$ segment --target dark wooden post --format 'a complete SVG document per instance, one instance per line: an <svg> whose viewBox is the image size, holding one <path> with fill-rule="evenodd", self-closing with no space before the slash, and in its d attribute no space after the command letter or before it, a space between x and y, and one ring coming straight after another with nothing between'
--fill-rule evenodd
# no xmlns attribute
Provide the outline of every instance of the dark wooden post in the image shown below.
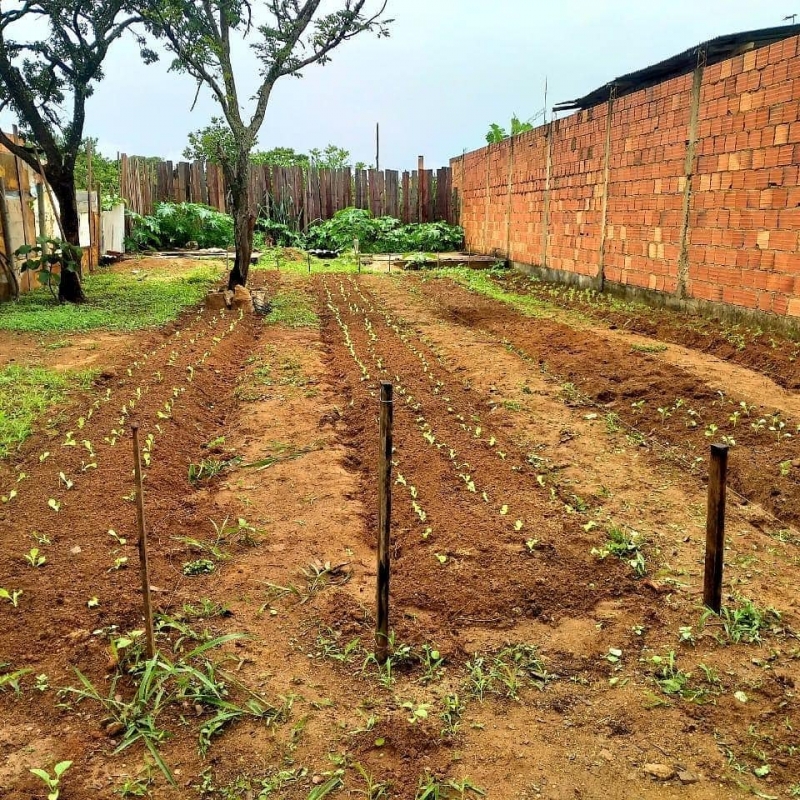
<svg viewBox="0 0 800 800"><path fill-rule="evenodd" d="M92 212L93 207L91 195L92 191L92 155L93 155L91 142L87 142L86 148L87 168L87 210L89 230L89 245L87 263L89 273L93 273L93 257L94 235Z"/></svg>
<svg viewBox="0 0 800 800"><path fill-rule="evenodd" d="M393 422L393 387L390 382L382 381L380 388L380 413L379 433L380 441L379 464L379 517L377 572L377 594L376 598L377 614L375 655L379 664L384 664L388 656L389 632L390 540L391 502L392 424Z"/></svg>
<svg viewBox="0 0 800 800"><path fill-rule="evenodd" d="M713 443L710 449L710 457L708 487L707 522L704 585L704 604L718 614L721 609L722 586L724 555L724 534L728 446Z"/></svg>
<svg viewBox="0 0 800 800"><path fill-rule="evenodd" d="M139 431L138 424L132 424L134 455L134 465L136 496L136 505L138 532L138 544L144 613L146 629L146 651L148 659L152 659L155 652L155 647L149 575L149 568L146 531L145 525L143 488L139 442Z"/></svg>

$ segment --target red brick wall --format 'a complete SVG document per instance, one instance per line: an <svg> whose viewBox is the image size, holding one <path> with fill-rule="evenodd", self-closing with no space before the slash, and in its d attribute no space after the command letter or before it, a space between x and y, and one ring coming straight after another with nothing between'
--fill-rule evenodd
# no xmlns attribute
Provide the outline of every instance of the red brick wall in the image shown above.
<svg viewBox="0 0 800 800"><path fill-rule="evenodd" d="M695 127L692 131L693 73L571 115L506 141L451 160L468 245L473 251L504 254L514 261L597 278L602 264L606 281L800 318L800 51L795 37L704 68L699 86ZM687 177L687 149L694 133L694 157ZM606 135L609 106L612 122L606 154ZM685 272L680 269L682 248L685 255Z"/></svg>

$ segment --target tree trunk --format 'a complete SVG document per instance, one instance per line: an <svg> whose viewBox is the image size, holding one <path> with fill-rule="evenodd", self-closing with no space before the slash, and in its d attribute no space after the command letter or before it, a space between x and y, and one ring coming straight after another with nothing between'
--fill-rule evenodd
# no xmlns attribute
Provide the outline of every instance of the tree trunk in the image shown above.
<svg viewBox="0 0 800 800"><path fill-rule="evenodd" d="M256 218L251 207L249 197L249 173L250 165L249 150L239 154L234 169L233 179L230 186L234 224L234 241L236 253L233 267L230 273L228 286L232 291L236 285L246 286L249 272L250 263L253 247L253 240Z"/></svg>
<svg viewBox="0 0 800 800"><path fill-rule="evenodd" d="M79 217L74 180L74 176L63 176L53 177L47 176L59 204L59 213L65 241L74 245L79 245ZM79 272L66 269L62 265L59 287L59 301L64 302L80 303L86 300L81 284Z"/></svg>

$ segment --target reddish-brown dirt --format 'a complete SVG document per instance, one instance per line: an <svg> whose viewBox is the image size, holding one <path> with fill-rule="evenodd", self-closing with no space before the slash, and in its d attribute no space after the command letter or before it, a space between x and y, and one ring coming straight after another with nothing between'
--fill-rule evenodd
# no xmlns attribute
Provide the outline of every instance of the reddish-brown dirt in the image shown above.
<svg viewBox="0 0 800 800"><path fill-rule="evenodd" d="M768 376L780 385L792 389L800 389L800 341L775 331L763 329L758 322L726 324L718 319L677 313L667 309L651 308L638 304L628 303L606 296L529 279L517 272L511 272L497 280L498 284L508 289L532 295L540 299L546 304L554 304L558 309L575 311L610 328L643 334L655 340L676 343L752 369Z"/></svg>
<svg viewBox="0 0 800 800"><path fill-rule="evenodd" d="M453 286L451 281L424 281L423 290L438 301L441 315L462 325L489 331L541 368L562 380L567 398L576 405L592 406L605 414L611 413L652 441L673 449L690 464L703 465L710 441L726 436L733 440L729 464L731 486L744 497L760 503L788 527L800 522L800 498L796 491L798 470L800 466L800 420L788 417L782 409L760 403L761 398L745 397L733 385L726 393L697 380L696 375L644 352L632 350L630 345L590 334L553 319L528 320L504 305Z"/></svg>
<svg viewBox="0 0 800 800"><path fill-rule="evenodd" d="M101 383L68 413L58 437L37 433L2 473L4 491L26 473L0 517L0 586L23 590L18 608L0 605L0 663L33 671L21 678L21 693L0 692L0 794L16 799L42 796L41 784L27 770L68 758L76 762L64 777L63 799L108 797L141 771L147 758L140 742L114 756L121 734L92 700L60 708L56 689L77 685L76 667L107 694L119 667L109 651L108 627L124 632L141 628L131 476L130 419L155 437L145 481L155 605L166 617L158 645L173 660L191 648L185 628L249 635L208 653L230 677L231 697L243 702L239 680L264 702L285 709L273 724L246 717L228 724L201 757L196 728L211 717L210 708L189 701L166 709L158 722L172 734L160 748L179 785L171 789L155 768L148 788L154 797L303 798L328 781L343 783L331 796L416 798L425 780L469 781L494 798L644 797L728 798L749 792L779 797L800 781L797 765L797 540L769 515L794 523L796 494L772 466L794 456L793 439L779 445L738 421L731 476L748 501L730 503L724 603L732 608L742 596L783 612L762 634L763 644L732 644L718 621L701 622L700 597L704 516L703 467L690 463L709 443L703 428L753 396L720 397L696 375L552 320L532 320L447 282L407 277L254 273L272 292L305 295L320 315L319 325L292 328L234 314L188 313L168 329L131 336L129 359L108 353ZM392 380L396 389L392 546L392 625L397 662L391 683L367 659L373 647L378 380ZM624 560L594 555L613 526L642 533L648 575L638 579ZM498 666L502 677L479 694L476 669L510 647L519 661ZM188 464L236 456L242 460L212 479L189 483ZM48 536L45 565L35 570L23 561L34 531ZM666 691L656 672L674 654L673 680L686 681L684 697ZM186 576L183 565L202 557L217 562L211 575ZM224 615L183 608L204 598L228 608ZM246 527L215 542L224 519L246 519ZM137 681L123 673L114 691L129 699ZM702 413L699 431L685 427L685 408ZM425 668L425 647L445 658L439 668ZM656 407L685 400L663 423ZM34 688L41 673L51 688Z"/></svg>

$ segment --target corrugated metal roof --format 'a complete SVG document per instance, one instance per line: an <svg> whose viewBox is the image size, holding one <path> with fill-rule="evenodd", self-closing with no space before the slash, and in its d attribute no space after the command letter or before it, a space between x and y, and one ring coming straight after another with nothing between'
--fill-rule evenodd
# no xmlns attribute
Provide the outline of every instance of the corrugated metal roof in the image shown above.
<svg viewBox="0 0 800 800"><path fill-rule="evenodd" d="M705 63L709 65L725 60L746 51L759 48L800 34L800 24L793 24L726 35L701 43L677 55L640 70L619 77L578 99L557 104L553 109L554 112L586 109L607 101L614 89L617 98L658 84L669 79L693 72L705 53Z"/></svg>

